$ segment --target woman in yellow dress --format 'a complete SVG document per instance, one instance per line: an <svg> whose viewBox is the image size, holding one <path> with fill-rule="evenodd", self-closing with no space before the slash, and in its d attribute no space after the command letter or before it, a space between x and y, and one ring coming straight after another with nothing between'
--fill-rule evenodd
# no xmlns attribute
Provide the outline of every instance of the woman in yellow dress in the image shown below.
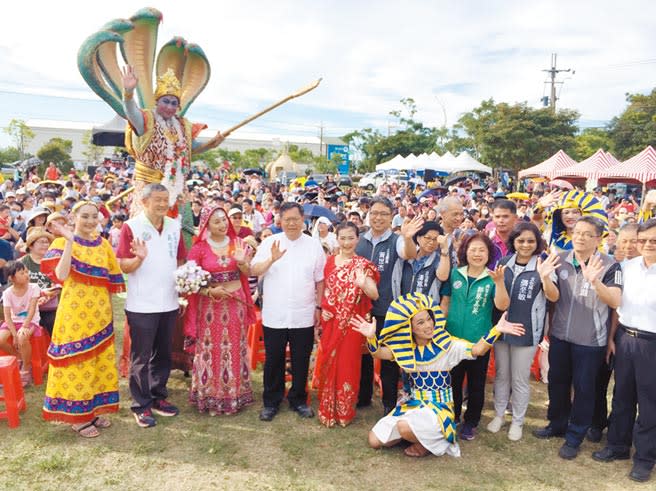
<svg viewBox="0 0 656 491"><path fill-rule="evenodd" d="M99 209L93 202L81 202L74 208L75 218L75 231L56 225L58 238L53 241L41 264L41 270L63 285L60 301L54 325L51 343L48 352L50 363L43 413L44 419L72 424L74 430L84 437L95 437L99 435L98 428L107 428L111 421L99 415L119 411L118 375L116 366L111 298L109 294L124 291L125 285L111 245L97 233Z"/></svg>

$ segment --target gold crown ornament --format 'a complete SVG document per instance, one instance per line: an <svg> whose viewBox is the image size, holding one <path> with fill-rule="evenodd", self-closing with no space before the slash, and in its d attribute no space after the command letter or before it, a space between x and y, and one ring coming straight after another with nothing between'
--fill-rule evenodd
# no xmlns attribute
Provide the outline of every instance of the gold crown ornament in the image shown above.
<svg viewBox="0 0 656 491"><path fill-rule="evenodd" d="M180 100L182 91L180 82L177 78L172 68L168 68L164 74L157 78L157 83L155 93L155 99L156 101L163 96L167 95L176 97Z"/></svg>

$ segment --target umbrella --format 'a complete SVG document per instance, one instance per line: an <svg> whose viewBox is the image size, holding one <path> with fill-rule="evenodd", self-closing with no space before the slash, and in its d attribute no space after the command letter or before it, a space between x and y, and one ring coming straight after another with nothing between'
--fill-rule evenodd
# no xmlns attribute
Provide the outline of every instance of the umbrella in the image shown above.
<svg viewBox="0 0 656 491"><path fill-rule="evenodd" d="M448 193L448 189L444 187L439 186L434 188L428 189L421 193L419 197L420 199L426 197L440 197L447 194Z"/></svg>
<svg viewBox="0 0 656 491"><path fill-rule="evenodd" d="M256 174L260 176L262 176L264 175L264 171L262 169L258 168L247 168L242 171L244 175L249 175Z"/></svg>
<svg viewBox="0 0 656 491"><path fill-rule="evenodd" d="M303 204L304 212L304 216L315 217L326 217L334 223L338 221L337 220L335 213L328 209L324 207L318 205L312 204Z"/></svg>
<svg viewBox="0 0 656 491"><path fill-rule="evenodd" d="M520 192L514 192L506 195L506 198L510 199L514 199L526 201L530 199L530 195L528 193Z"/></svg>
<svg viewBox="0 0 656 491"><path fill-rule="evenodd" d="M549 182L550 187L551 186L558 187L562 189L572 190L573 188L572 184L562 179L554 179Z"/></svg>
<svg viewBox="0 0 656 491"><path fill-rule="evenodd" d="M453 185L454 185L467 179L469 178L466 176L460 176L449 180L445 184L446 187Z"/></svg>

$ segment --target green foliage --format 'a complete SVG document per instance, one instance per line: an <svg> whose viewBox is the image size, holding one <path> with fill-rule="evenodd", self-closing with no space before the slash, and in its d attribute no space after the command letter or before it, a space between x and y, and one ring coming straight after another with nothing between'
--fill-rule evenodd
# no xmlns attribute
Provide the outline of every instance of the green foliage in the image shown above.
<svg viewBox="0 0 656 491"><path fill-rule="evenodd" d="M193 156L191 161L204 161L210 168L215 169L221 166L224 161L228 161L233 169L256 168L264 168L265 164L274 159L274 151L264 148L248 149L243 152L217 148Z"/></svg>
<svg viewBox="0 0 656 491"><path fill-rule="evenodd" d="M37 157L43 161L43 163L39 169L39 173L43 173L49 162L54 162L60 170L64 173L68 172L72 166L71 157L70 153L71 153L73 144L72 141L56 137L51 139L40 148L37 152Z"/></svg>
<svg viewBox="0 0 656 491"><path fill-rule="evenodd" d="M12 119L7 127L2 130L11 137L14 143L14 147L18 150L20 160L27 158L26 148L29 143L34 137L35 135L32 129L22 120L16 119Z"/></svg>
<svg viewBox="0 0 656 491"><path fill-rule="evenodd" d="M575 137L575 144L572 156L576 161L581 161L593 155L597 150L601 148L614 154L614 143L610 137L608 130L604 128L587 128Z"/></svg>
<svg viewBox="0 0 656 491"><path fill-rule="evenodd" d="M609 126L609 134L614 145L617 157L622 160L629 158L643 150L648 145L656 147L656 88L649 94L626 94L628 106L622 114L612 120Z"/></svg>
<svg viewBox="0 0 656 491"><path fill-rule="evenodd" d="M20 154L19 150L15 147L10 146L5 148L0 149L0 163L12 163L20 160Z"/></svg>
<svg viewBox="0 0 656 491"><path fill-rule="evenodd" d="M82 143L84 146L83 154L87 159L88 164L94 164L99 163L103 156L104 152L104 147L93 144L92 138L92 134L91 130L84 132L82 139Z"/></svg>
<svg viewBox="0 0 656 491"><path fill-rule="evenodd" d="M462 116L453 129L460 136L457 142L460 150L467 150L478 156L481 162L493 167L518 170L546 159L561 149L570 152L574 145L577 128L575 123L580 114L573 110L563 109L554 114L547 108L535 109L530 107L525 103L510 105L506 103L495 104L492 98L482 102L480 106Z"/></svg>

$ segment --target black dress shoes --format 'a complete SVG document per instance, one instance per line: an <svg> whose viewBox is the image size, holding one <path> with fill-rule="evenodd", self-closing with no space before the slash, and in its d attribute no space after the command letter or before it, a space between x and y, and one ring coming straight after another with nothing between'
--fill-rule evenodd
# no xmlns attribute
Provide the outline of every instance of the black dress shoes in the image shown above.
<svg viewBox="0 0 656 491"><path fill-rule="evenodd" d="M295 407L292 407L292 410L298 413L300 417L305 418L310 418L314 417L314 413L313 409L305 404L301 404Z"/></svg>
<svg viewBox="0 0 656 491"><path fill-rule="evenodd" d="M641 482L647 482L650 478L652 470L641 466L634 465L629 475L629 478L634 481Z"/></svg>
<svg viewBox="0 0 656 491"><path fill-rule="evenodd" d="M269 422L273 420L273 419L276 415L278 411L278 409L274 407L266 407L265 405L261 411L259 416L259 420Z"/></svg>
<svg viewBox="0 0 656 491"><path fill-rule="evenodd" d="M566 434L563 432L559 432L555 431L551 425L546 426L546 427L534 430L533 434L536 438L545 439L556 437L562 437Z"/></svg>
<svg viewBox="0 0 656 491"><path fill-rule="evenodd" d="M599 428L591 427L587 431L586 435L586 439L591 442L595 443L599 443L600 442L602 438L603 430Z"/></svg>
<svg viewBox="0 0 656 491"><path fill-rule="evenodd" d="M624 452L619 452L612 449L608 447L606 447L601 450L593 452L592 457L595 461L607 463L617 460L627 460L630 458L630 454L628 451Z"/></svg>

